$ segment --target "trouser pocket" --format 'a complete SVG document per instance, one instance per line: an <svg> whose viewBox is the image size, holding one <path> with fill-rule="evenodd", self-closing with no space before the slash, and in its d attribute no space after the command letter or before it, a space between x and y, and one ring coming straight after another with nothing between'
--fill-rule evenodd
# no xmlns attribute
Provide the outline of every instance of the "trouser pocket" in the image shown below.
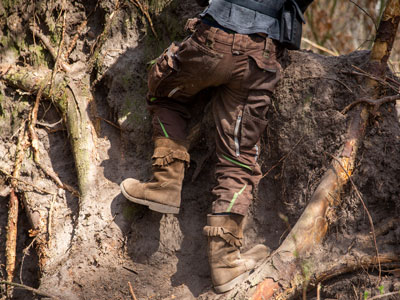
<svg viewBox="0 0 400 300"><path fill-rule="evenodd" d="M267 121L258 117L249 114L244 111L241 120L241 131L240 146L241 150L246 152L251 151L255 151L258 149L253 149L259 140L261 135L264 131L267 125Z"/></svg>
<svg viewBox="0 0 400 300"><path fill-rule="evenodd" d="M148 87L149 95L154 96L166 96L163 90L163 82L173 73L179 71L179 63L176 57L176 54L179 48L179 44L174 42L157 58L155 64L151 68L148 74Z"/></svg>

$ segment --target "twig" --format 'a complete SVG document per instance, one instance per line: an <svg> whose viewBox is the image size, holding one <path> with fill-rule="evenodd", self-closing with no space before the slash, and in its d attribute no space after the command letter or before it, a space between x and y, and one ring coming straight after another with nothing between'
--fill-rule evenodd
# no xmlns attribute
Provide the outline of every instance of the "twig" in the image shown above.
<svg viewBox="0 0 400 300"><path fill-rule="evenodd" d="M395 101L399 99L400 99L400 94L397 95L387 96L380 99L374 100L376 99L367 99L363 98L355 101L344 108L341 113L345 114L352 108L358 104L363 103L369 104L370 105L374 107L372 113L374 116L382 104L389 102Z"/></svg>
<svg viewBox="0 0 400 300"><path fill-rule="evenodd" d="M304 37L302 37L301 40L320 50L325 52L333 56L337 56L340 54L338 53L333 51L322 46L317 44L318 43L313 42L310 40Z"/></svg>
<svg viewBox="0 0 400 300"><path fill-rule="evenodd" d="M147 19L148 21L152 31L155 37L158 38L158 36L154 28L153 23L148 11L148 8L143 6L140 2L139 0L130 0L132 3L140 9Z"/></svg>
<svg viewBox="0 0 400 300"><path fill-rule="evenodd" d="M379 272L379 280L381 280L381 275L382 271L381 267L379 251L377 246L375 230L372 218L366 205L357 187L354 183L354 182L342 164L339 159L329 153L326 153L330 156L338 163L343 170L346 175L354 188L357 196L361 202L366 213L368 217L370 224L373 237L374 244L377 257Z"/></svg>
<svg viewBox="0 0 400 300"><path fill-rule="evenodd" d="M39 290L28 286L26 285L16 283L8 281L0 281L0 284L4 284L6 285L24 289L38 295L46 297L53 299L59 299L59 298L55 296L45 292Z"/></svg>
<svg viewBox="0 0 400 300"><path fill-rule="evenodd" d="M133 300L137 300L137 299L134 293L131 283L128 281L128 284L131 295L133 299Z"/></svg>
<svg viewBox="0 0 400 300"><path fill-rule="evenodd" d="M122 130L122 128L118 125L117 125L114 123L106 119L99 116L97 116L95 117L103 121L116 128L120 130Z"/></svg>
<svg viewBox="0 0 400 300"><path fill-rule="evenodd" d="M378 31L378 27L375 21L369 13L363 8L352 0L348 0L352 3L367 15L372 21L374 25L376 31Z"/></svg>
<svg viewBox="0 0 400 300"><path fill-rule="evenodd" d="M64 41L65 31L65 26L66 12L64 9L63 19L63 23L61 37L58 47L57 51L57 55L55 59L54 67L52 71L51 76L49 92L50 96L52 94L52 90L54 79L55 76L58 70L58 67L62 49Z"/></svg>
<svg viewBox="0 0 400 300"><path fill-rule="evenodd" d="M321 283L319 282L317 286L317 300L320 300L320 295L321 287Z"/></svg>
<svg viewBox="0 0 400 300"><path fill-rule="evenodd" d="M282 157L281 158L278 162L267 171L262 177L263 179L266 176L275 168L291 154L302 140L304 137L303 135L298 141L292 148L289 152Z"/></svg>
<svg viewBox="0 0 400 300"><path fill-rule="evenodd" d="M21 261L20 272L20 281L22 285L23 283L22 274L24 262L26 256L29 252L29 250L32 246L36 240L39 236L40 235L36 235L32 240L30 244L21 252L23 252L23 256Z"/></svg>
<svg viewBox="0 0 400 300"><path fill-rule="evenodd" d="M375 296L367 299L368 300L373 300L382 298L387 297L393 295L400 295L400 291L395 291L397 292L391 292L380 295Z"/></svg>
<svg viewBox="0 0 400 300"><path fill-rule="evenodd" d="M39 165L39 144L37 135L34 129L36 125L37 117L38 110L41 97L41 96L46 85L47 79L48 81L48 76L47 76L40 86L36 97L35 103L32 109L30 114L28 127L31 138L31 144L34 151L34 159Z"/></svg>
<svg viewBox="0 0 400 300"><path fill-rule="evenodd" d="M15 177L14 177L6 171L0 168L0 172L2 173L11 179L18 181L24 184L28 185L32 187L38 191L44 193L55 195L55 193L48 191L37 186L31 183L19 178Z"/></svg>
<svg viewBox="0 0 400 300"><path fill-rule="evenodd" d="M55 202L57 195L55 195L57 194L53 195L52 200L50 204L50 206L48 216L48 226L47 230L48 234L48 242L50 241L52 234L52 228L53 210L54 202Z"/></svg>
<svg viewBox="0 0 400 300"><path fill-rule="evenodd" d="M373 75L354 65L351 66L359 72L346 72L344 73L349 73L353 75L355 75L364 76L376 81L385 86L387 86L391 88L393 90L398 93L399 92L399 88L390 84L385 80L389 79L388 80L393 82L393 80L395 84L399 84L398 83L389 77L386 76L383 78L378 77Z"/></svg>
<svg viewBox="0 0 400 300"><path fill-rule="evenodd" d="M60 120L56 122L51 124L43 122L36 121L38 122L35 123L41 126L49 128L53 128L59 124L62 123L63 119L60 119Z"/></svg>
<svg viewBox="0 0 400 300"><path fill-rule="evenodd" d="M394 83L395 84L397 84L397 82L393 80L390 80L390 77L386 77L383 79L380 78L372 75L368 73L363 71L360 69L363 72L350 71L352 72L344 72L342 73L353 75L363 76L369 78L378 82L382 85L391 88L393 91L398 92L399 92L399 88L398 87L387 82L386 79ZM355 67L354 65L353 67Z"/></svg>
<svg viewBox="0 0 400 300"><path fill-rule="evenodd" d="M133 269L123 266L121 267L137 275L140 274L138 272Z"/></svg>
<svg viewBox="0 0 400 300"><path fill-rule="evenodd" d="M87 24L87 20L84 20L80 26L78 27L77 31L72 40L68 48L68 49L64 55L64 60L66 60L67 61L70 55L76 44L78 39L81 34L83 29L86 25Z"/></svg>

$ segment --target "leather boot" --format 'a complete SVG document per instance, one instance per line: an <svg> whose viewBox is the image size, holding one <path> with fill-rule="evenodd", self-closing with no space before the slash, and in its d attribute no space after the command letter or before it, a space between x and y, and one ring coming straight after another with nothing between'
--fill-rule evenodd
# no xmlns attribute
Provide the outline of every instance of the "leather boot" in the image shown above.
<svg viewBox="0 0 400 300"><path fill-rule="evenodd" d="M217 293L222 293L230 290L236 285L244 281L249 275L251 270L255 268L257 263L268 257L270 253L269 248L264 245L257 245L245 253L241 254L239 249L242 245L244 221L244 216L233 214L227 215L207 215L207 225L203 230L204 235L208 236L208 254L212 280L215 289Z"/></svg>
<svg viewBox="0 0 400 300"><path fill-rule="evenodd" d="M129 200L135 203L148 206L151 210L163 213L167 213L178 214L180 206L182 183L184 175L185 163L189 163L190 159L187 151L188 147L182 143L166 138L156 138L154 153L152 157L153 161L152 167L153 173L153 180L144 183L132 178L125 179L120 185L123 195Z"/></svg>

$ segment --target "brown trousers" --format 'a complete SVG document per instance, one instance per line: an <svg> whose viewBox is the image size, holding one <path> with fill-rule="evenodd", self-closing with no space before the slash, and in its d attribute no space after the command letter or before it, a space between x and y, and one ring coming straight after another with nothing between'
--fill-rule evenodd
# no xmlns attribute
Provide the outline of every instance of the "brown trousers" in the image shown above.
<svg viewBox="0 0 400 300"><path fill-rule="evenodd" d="M154 137L163 136L178 140L185 140L187 135L187 124L190 117L189 108L197 93L208 87L216 87L212 97L213 113L217 131L216 140L216 152L218 161L216 167L217 184L212 191L217 199L213 202L212 213L228 212L245 215L252 200L252 193L261 178L261 171L257 161L259 153L259 139L267 124L266 115L270 105L270 96L280 78L281 67L276 58L277 48L272 40L256 35L231 34L200 22L192 35L181 43L173 43L157 60L150 70L148 80L148 106L153 118Z"/></svg>

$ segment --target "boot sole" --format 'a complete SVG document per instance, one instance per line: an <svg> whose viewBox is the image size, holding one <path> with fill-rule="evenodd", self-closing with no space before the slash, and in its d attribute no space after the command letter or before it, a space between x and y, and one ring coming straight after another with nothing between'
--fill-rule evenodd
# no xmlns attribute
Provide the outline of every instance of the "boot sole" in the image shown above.
<svg viewBox="0 0 400 300"><path fill-rule="evenodd" d="M218 293L223 293L228 291L232 289L238 284L246 280L248 277L251 271L248 271L240 275L234 279L222 285L216 286L214 286L215 291Z"/></svg>
<svg viewBox="0 0 400 300"><path fill-rule="evenodd" d="M122 194L130 201L141 205L148 206L149 209L157 212L169 214L178 214L180 209L179 207L176 207L158 203L151 201L130 196L125 190L122 183L121 182L120 186Z"/></svg>

